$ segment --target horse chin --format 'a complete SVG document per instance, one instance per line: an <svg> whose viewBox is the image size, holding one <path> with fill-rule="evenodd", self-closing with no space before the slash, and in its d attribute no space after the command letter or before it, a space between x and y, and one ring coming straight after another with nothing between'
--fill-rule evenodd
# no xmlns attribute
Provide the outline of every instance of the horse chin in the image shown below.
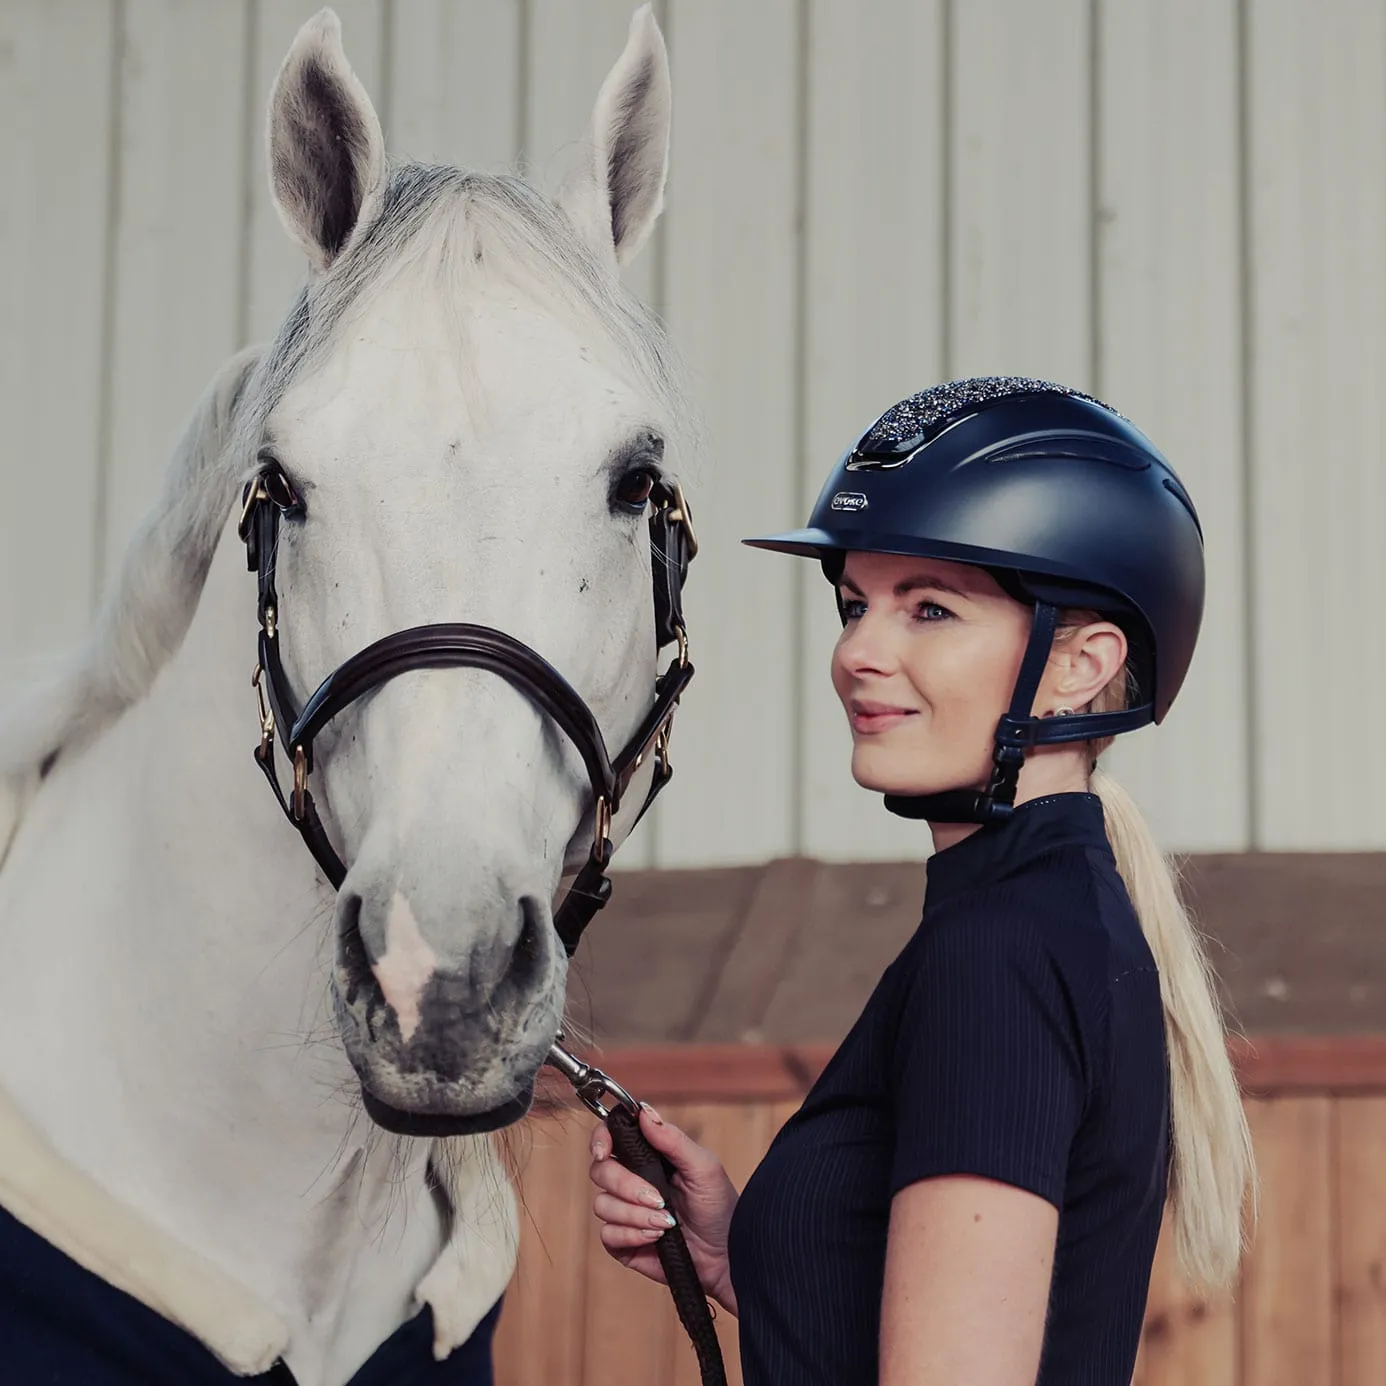
<svg viewBox="0 0 1386 1386"><path fill-rule="evenodd" d="M483 1081L472 1078L449 1081L436 1073L401 1067L380 1053L360 1052L355 1044L345 1045L358 1077L364 1109L374 1124L399 1135L437 1137L487 1132L512 1124L525 1116L532 1105L540 1060L517 1069L507 1062L502 1073L497 1065L490 1065Z"/></svg>
<svg viewBox="0 0 1386 1386"><path fill-rule="evenodd" d="M376 1097L363 1085L361 1089L364 1109L375 1124L392 1133L412 1137L435 1138L486 1133L506 1127L523 1118L528 1112L533 1102L534 1084L532 1080L517 1096L489 1110L470 1114L436 1114L401 1110Z"/></svg>

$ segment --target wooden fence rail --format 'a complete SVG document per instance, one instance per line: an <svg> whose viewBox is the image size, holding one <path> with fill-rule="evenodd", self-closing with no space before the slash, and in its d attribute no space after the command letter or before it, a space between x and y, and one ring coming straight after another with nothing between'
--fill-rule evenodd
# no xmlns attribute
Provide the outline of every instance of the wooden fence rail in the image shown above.
<svg viewBox="0 0 1386 1386"><path fill-rule="evenodd" d="M1142 1346L1133 1386L1379 1386L1386 1381L1386 1037L1279 1039L1237 1047L1262 1180L1259 1223L1241 1281L1234 1291L1205 1301L1180 1282L1167 1241L1162 1241L1153 1277ZM514 1145L525 1208L519 1268L501 1321L497 1355L497 1386L697 1386L696 1365L663 1290L620 1268L601 1251L590 1210L588 1140L592 1119L582 1110L563 1106L527 1121ZM744 1181L824 1060L821 1047L790 1050L759 1046L708 1046L618 1051L605 1056L602 1064L720 1155L737 1184ZM732 1381L739 1384L735 1322L725 1315L718 1321Z"/></svg>

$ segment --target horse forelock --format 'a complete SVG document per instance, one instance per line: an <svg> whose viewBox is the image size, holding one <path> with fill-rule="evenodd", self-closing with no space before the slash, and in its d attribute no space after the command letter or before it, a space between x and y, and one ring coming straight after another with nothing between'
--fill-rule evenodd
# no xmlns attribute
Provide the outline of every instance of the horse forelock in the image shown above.
<svg viewBox="0 0 1386 1386"><path fill-rule="evenodd" d="M171 458L159 498L126 551L119 577L108 592L87 636L75 647L47 660L41 671L0 707L0 779L17 785L43 773L66 747L94 735L147 693L159 671L177 651L195 612L208 569L241 483L253 472L267 419L295 379L309 371L329 352L345 320L373 289L411 271L455 302L483 275L503 275L517 288L604 340L664 415L671 432L670 462L686 479L700 452L700 430L688 399L680 365L661 324L587 247L564 213L518 177L468 172L444 166L405 163L393 167L378 212L335 263L301 292L269 347L244 350L223 366L205 392Z"/></svg>

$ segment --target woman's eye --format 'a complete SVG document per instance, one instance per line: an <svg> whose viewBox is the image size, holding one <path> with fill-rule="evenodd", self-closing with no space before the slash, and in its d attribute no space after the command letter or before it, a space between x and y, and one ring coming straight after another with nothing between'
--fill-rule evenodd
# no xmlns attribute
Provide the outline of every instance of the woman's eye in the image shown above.
<svg viewBox="0 0 1386 1386"><path fill-rule="evenodd" d="M936 603L926 601L918 604L915 610L915 619L922 622L931 622L950 618L953 613Z"/></svg>
<svg viewBox="0 0 1386 1386"><path fill-rule="evenodd" d="M644 508L651 496L656 483L655 473L646 468L635 468L625 473L618 482L615 491L617 501L631 510L638 511Z"/></svg>
<svg viewBox="0 0 1386 1386"><path fill-rule="evenodd" d="M865 613L867 605L863 600L841 597L840 602L842 616L846 620L860 619Z"/></svg>

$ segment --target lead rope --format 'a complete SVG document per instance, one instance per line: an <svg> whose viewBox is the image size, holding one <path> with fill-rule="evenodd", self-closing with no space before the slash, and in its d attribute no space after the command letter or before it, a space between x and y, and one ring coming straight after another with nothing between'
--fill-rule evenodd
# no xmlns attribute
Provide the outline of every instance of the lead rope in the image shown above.
<svg viewBox="0 0 1386 1386"><path fill-rule="evenodd" d="M653 1185L671 1208L673 1200L672 1168L645 1138L639 1128L640 1104L621 1086L598 1069L584 1063L562 1046L560 1033L545 1060L567 1078L578 1098L608 1125L616 1158L626 1167ZM673 1226L656 1241L655 1248L679 1318L697 1356L702 1386L727 1386L727 1377L709 1303L700 1281L680 1225ZM609 1107L602 1099L612 1099Z"/></svg>

